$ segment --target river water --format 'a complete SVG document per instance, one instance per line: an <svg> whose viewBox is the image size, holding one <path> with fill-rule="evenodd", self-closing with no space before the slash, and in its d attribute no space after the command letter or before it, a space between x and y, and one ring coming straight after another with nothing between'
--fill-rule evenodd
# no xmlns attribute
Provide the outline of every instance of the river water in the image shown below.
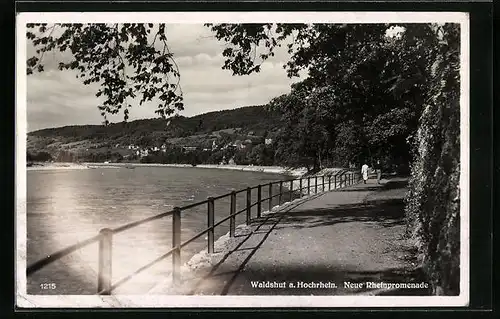
<svg viewBox="0 0 500 319"><path fill-rule="evenodd" d="M28 265L58 250L95 235L103 228L114 228L130 222L165 212L176 206L183 206L204 200L209 196L216 196L247 187L289 178L281 175L262 173L200 168L153 167L136 167L135 169L119 168L108 168L61 170L28 170L27 175L27 261ZM98 244L95 243L45 267L27 278L28 294L95 294L97 288ZM172 243L172 220L170 216L134 228L113 236L113 282L118 281L171 249ZM207 204L182 212L182 229L181 238L183 242L207 227ZM143 293L153 286L159 279L169 275L172 260L168 257L145 272L140 282L123 289L123 293ZM196 253L206 248L206 235L182 248L182 264ZM228 216L230 197L215 201L215 222ZM229 232L229 220L215 230L215 239ZM237 195L237 212L245 207L246 191ZM236 225L245 223L245 212L236 218ZM262 198L268 197L268 187L262 187ZM48 289L42 284L52 284L56 289ZM256 217L256 206L252 210L252 216ZM252 203L256 200L256 190L254 190ZM264 201L263 211L269 206Z"/></svg>

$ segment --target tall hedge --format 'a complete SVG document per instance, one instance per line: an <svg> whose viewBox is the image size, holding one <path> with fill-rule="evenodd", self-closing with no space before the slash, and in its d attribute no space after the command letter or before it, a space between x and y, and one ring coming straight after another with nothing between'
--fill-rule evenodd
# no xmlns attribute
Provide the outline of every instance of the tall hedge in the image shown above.
<svg viewBox="0 0 500 319"><path fill-rule="evenodd" d="M459 188L460 174L460 89L459 68L460 46L458 25L448 24L436 31L436 35L440 37L439 45L433 50L436 50L435 61L429 61L431 78L429 83L430 93L420 120L414 147L414 159L411 169L411 175L406 203L407 232L418 248L420 258L435 295L458 295L460 278L460 192Z"/></svg>

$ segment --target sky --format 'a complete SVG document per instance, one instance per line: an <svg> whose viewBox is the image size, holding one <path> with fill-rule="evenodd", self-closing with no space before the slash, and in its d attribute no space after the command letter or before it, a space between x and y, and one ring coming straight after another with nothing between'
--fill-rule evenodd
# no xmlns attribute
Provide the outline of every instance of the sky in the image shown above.
<svg viewBox="0 0 500 319"><path fill-rule="evenodd" d="M288 78L282 66L290 58L285 48L279 48L275 56L264 62L260 73L244 76L233 76L230 70L222 70L224 59L221 53L224 47L224 43L217 41L211 31L201 24L167 24L168 44L181 73L181 85L184 98L185 110L179 113L180 115L191 116L212 111L231 109L245 106L265 104L275 97L289 92L291 84L300 80L300 78ZM73 71L59 71L56 67L61 59L65 58L62 52L49 52L43 56L44 72L34 74L27 77L27 111L28 131L68 125L101 124L103 119L97 107L99 100L94 96L98 88L94 85L85 85L78 79ZM156 104L131 107L129 121L155 117ZM36 55L32 46L28 40L27 57ZM112 122L121 122L124 114L108 118Z"/></svg>

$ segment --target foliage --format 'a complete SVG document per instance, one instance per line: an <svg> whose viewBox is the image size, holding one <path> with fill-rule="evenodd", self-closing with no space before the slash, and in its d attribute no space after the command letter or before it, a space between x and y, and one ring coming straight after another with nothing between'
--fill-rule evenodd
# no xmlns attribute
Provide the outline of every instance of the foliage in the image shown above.
<svg viewBox="0 0 500 319"><path fill-rule="evenodd" d="M93 83L100 84L95 96L104 98L98 107L107 125L106 114L115 114L122 110L126 121L128 117L128 110L133 104L132 100L138 97L139 105L157 98L160 100L156 113L164 117L170 115L177 110L183 110L182 94L179 71L167 44L166 25L140 24L135 23L115 24L83 24L75 23L50 25L43 23L27 24L28 31L26 35L36 49L37 56L30 57L27 61L27 75L44 71L43 59L45 54L52 51L72 52L68 61L59 62L58 70L74 70L86 85Z"/></svg>
<svg viewBox="0 0 500 319"><path fill-rule="evenodd" d="M393 26L386 24L363 25L359 24L330 25L320 24L307 25L267 24L260 25L246 24L208 24L218 39L229 45L222 55L226 58L223 68L232 71L234 75L244 75L260 71L260 66L289 36L294 38L287 46L291 57L284 66L289 76L297 76L301 70L307 71L309 77L293 86L290 94L275 99L270 105L281 113L283 124L278 132L276 157L292 166L308 165L316 168L327 156L336 164L345 165L351 161L367 161L370 166L374 158L381 159L386 168L395 164L406 164L413 159L411 180L406 210L409 230L420 246L424 266L436 294L458 294L459 270L459 217L458 213L459 143L459 49L459 31L457 25L413 24L402 24L404 33L387 37L387 30ZM259 47L264 47L264 52L258 53Z"/></svg>
<svg viewBox="0 0 500 319"><path fill-rule="evenodd" d="M26 160L29 162L47 162L52 160L53 159L50 153L42 151L35 154L33 154L29 152L27 152L27 156Z"/></svg>
<svg viewBox="0 0 500 319"><path fill-rule="evenodd" d="M324 108L325 103L321 103L321 94L315 94L308 96L302 91L300 87L296 87L291 94L279 97L271 102L271 108L275 108L281 111L284 124L278 132L276 141L277 149L276 155L279 161L285 163L289 166L296 167L305 166L310 170L319 170L321 156L325 157L331 143L331 136L328 134L332 124L328 115L328 109Z"/></svg>
<svg viewBox="0 0 500 319"><path fill-rule="evenodd" d="M241 165L273 165L274 163L272 156L273 151L261 144L240 150L232 149L208 151L199 149L191 151L184 151L181 147L173 146L168 147L165 151L153 152L147 156L141 158L139 162L148 163L179 164L220 164L225 159L227 161L232 158L234 159L236 164Z"/></svg>
<svg viewBox="0 0 500 319"><path fill-rule="evenodd" d="M236 164L241 165L248 165L269 166L275 164L274 157L274 149L261 143L256 145L250 145L246 146L246 148L235 151L225 155L226 159L229 158L233 158Z"/></svg>
<svg viewBox="0 0 500 319"><path fill-rule="evenodd" d="M429 83L430 93L425 109L420 119L420 125L415 142L415 159L412 166L412 173L410 181L410 191L407 196L406 214L408 221L408 232L419 245L426 271L429 275L435 294L459 295L460 245L460 195L459 190L460 168L460 151L459 42L460 31L458 25L446 24L441 26L434 26L435 38L439 38L439 43L431 48L436 58L428 63L427 67L431 75Z"/></svg>
<svg viewBox="0 0 500 319"><path fill-rule="evenodd" d="M75 155L73 152L64 150L62 150L56 155L55 160L55 161L60 162L71 162L75 161Z"/></svg>
<svg viewBox="0 0 500 319"><path fill-rule="evenodd" d="M338 24L312 24L308 25L281 24L271 25L237 24L208 24L219 40L225 41L228 47L222 54L227 58L223 68L230 69L236 76L259 72L261 64L272 55L277 47L284 45L287 38L293 37L293 41L286 44L291 57L284 66L289 76L297 76L301 70L308 71L308 77L303 81L294 85L290 94L276 99L271 103L272 108L282 114L283 125L278 136L279 146L277 155L292 166L309 166L315 169L322 165L346 165L351 162L367 161L372 165L374 158L383 159L385 165L409 163L410 157L407 137L415 134L423 102L413 97L424 95L425 74L422 69L427 57L423 53L421 44L411 42L412 36L403 41L398 38L385 36L390 24ZM416 27L404 25L412 30L427 32L428 26L420 24ZM256 53L262 46L265 50L260 54Z"/></svg>

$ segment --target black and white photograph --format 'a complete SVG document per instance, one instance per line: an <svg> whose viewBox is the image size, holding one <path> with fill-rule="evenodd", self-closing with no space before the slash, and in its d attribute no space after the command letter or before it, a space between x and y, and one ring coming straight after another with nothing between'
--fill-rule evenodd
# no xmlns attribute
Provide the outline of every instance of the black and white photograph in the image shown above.
<svg viewBox="0 0 500 319"><path fill-rule="evenodd" d="M83 12L23 12L16 16L16 304L20 308L215 307L396 307L467 306L469 294L469 16L461 12Z"/></svg>

